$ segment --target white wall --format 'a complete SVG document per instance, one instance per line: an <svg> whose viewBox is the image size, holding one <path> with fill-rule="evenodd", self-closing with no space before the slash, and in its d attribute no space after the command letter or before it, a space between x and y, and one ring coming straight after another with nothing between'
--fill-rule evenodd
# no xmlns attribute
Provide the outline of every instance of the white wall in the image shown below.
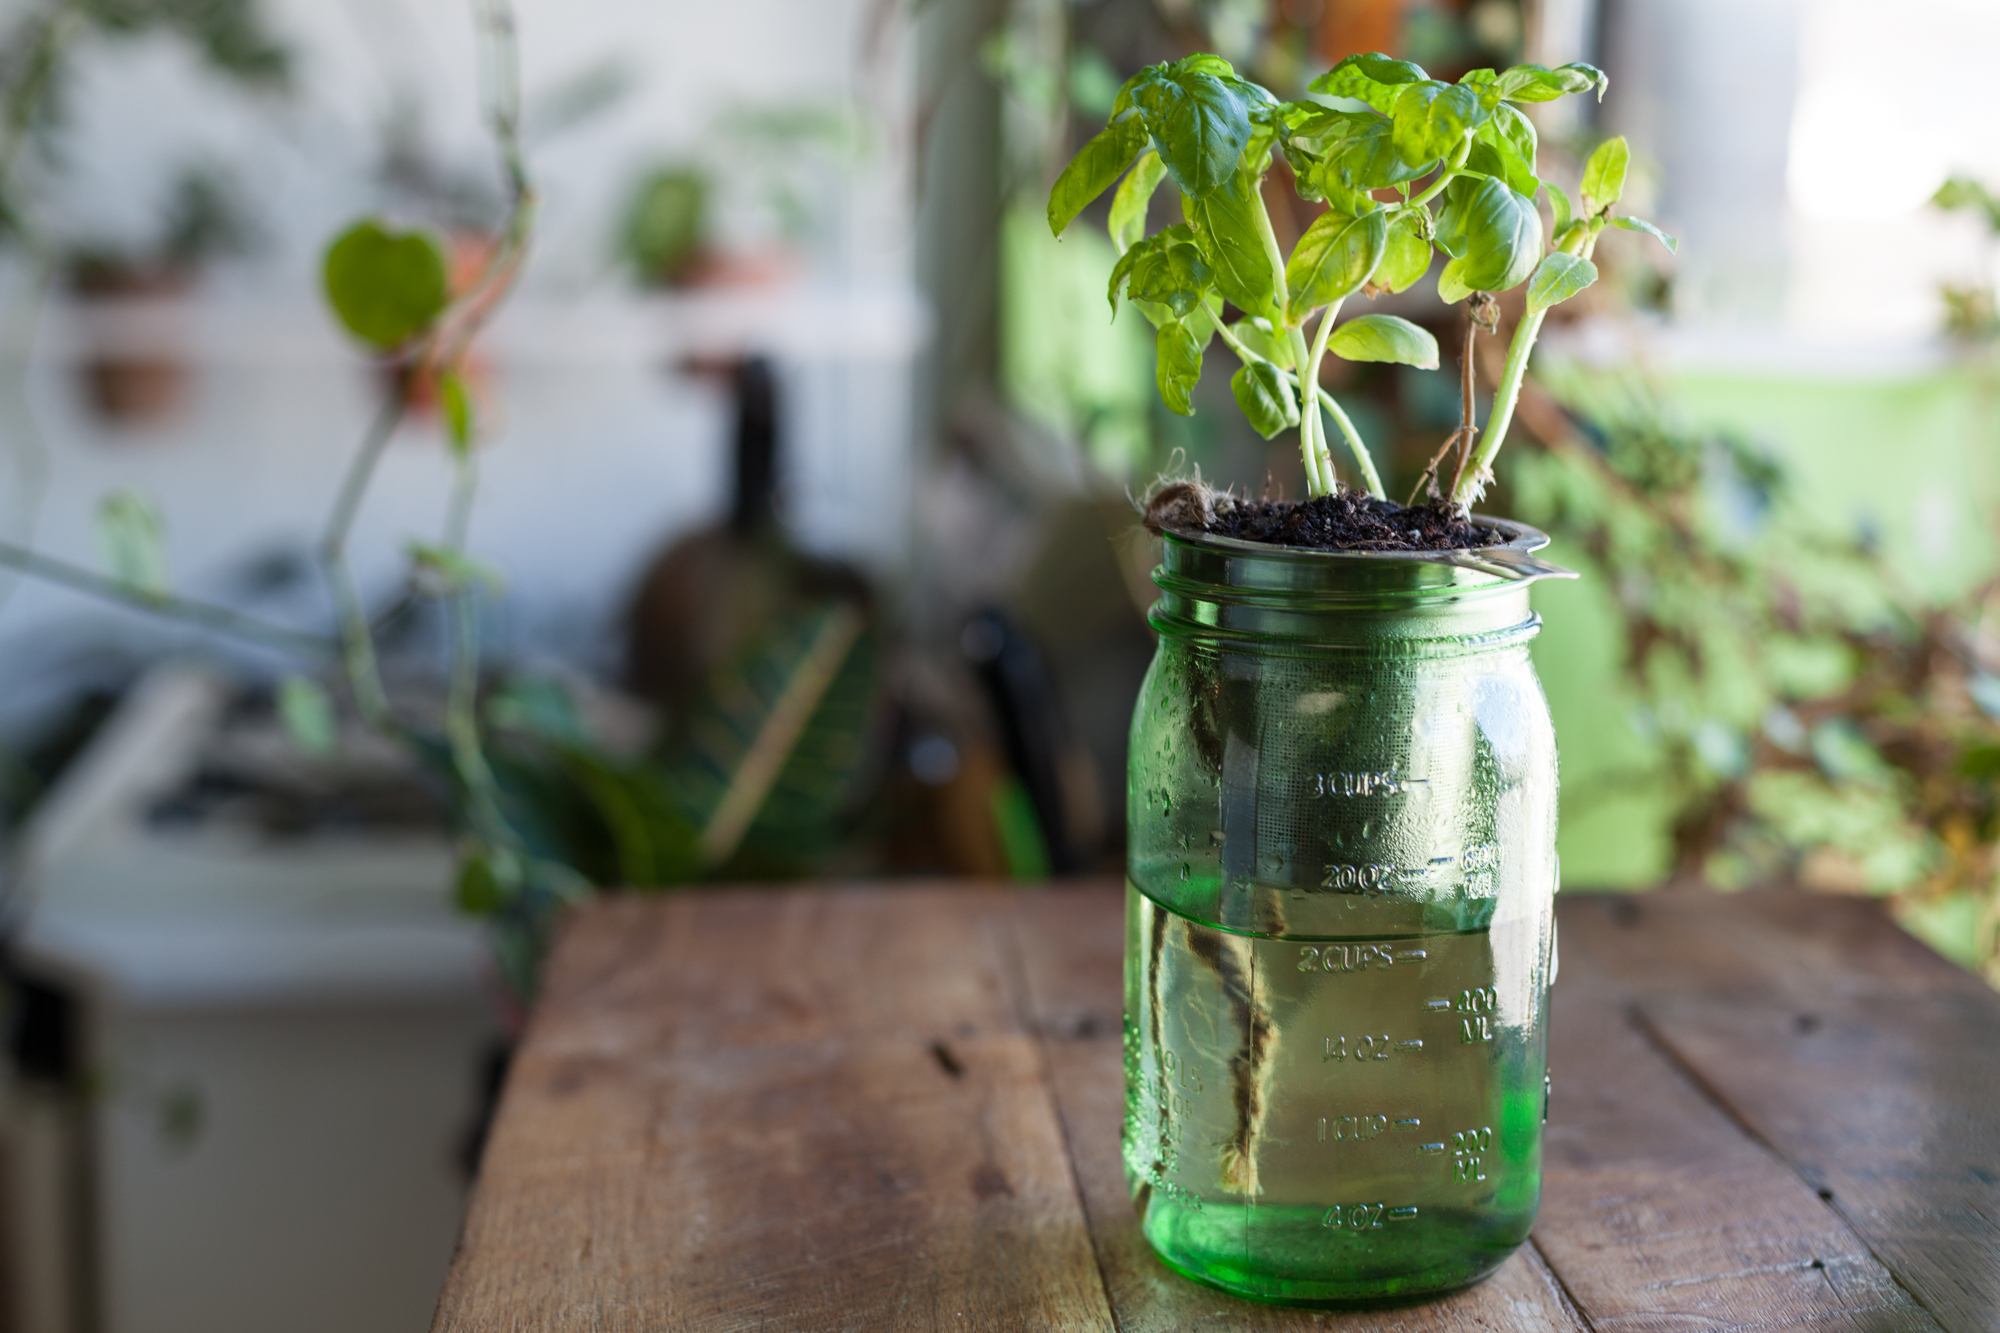
<svg viewBox="0 0 2000 1333"><path fill-rule="evenodd" d="M496 628L511 651L601 662L611 655L615 613L644 559L669 535L718 512L728 483L729 407L716 390L669 371L687 351L749 346L778 353L790 424L789 509L805 543L892 571L904 552L911 441L910 368L927 324L911 289L910 73L893 7L873 0L751 0L726 6L586 0L521 0L519 18L533 169L544 196L541 233L520 294L481 349L494 423L471 547L510 578ZM29 508L38 546L76 561L99 562L89 514L106 491L131 485L159 501L180 587L203 596L234 598L233 571L259 552L308 546L372 404L368 367L329 325L316 286L320 247L349 218L396 204L372 177L383 125L397 106L413 107L442 168L473 180L495 180L481 123L469 5L464 0L281 0L266 11L298 56L296 95L261 98L215 82L174 39L91 43L79 52L61 173L44 190L53 224L68 237L141 239L173 175L188 160L220 161L243 185L266 239L258 253L216 267L189 309L167 312L159 338L191 352L198 367L188 408L171 423L139 430L109 428L84 405L75 370L95 325L59 299L44 323L28 384L33 433L0 400L0 517L20 540ZM638 299L612 265L609 237L633 173L660 158L700 154L731 107L847 107L865 133L864 148L844 161L813 154L770 155L811 202L812 221L786 290L688 300ZM80 643L114 639L144 652L185 638L27 583L0 610L0 685L14 715L39 697L31 681ZM355 541L365 582L378 600L393 594L403 543L438 530L448 474L436 426L417 422L391 448ZM718 203L725 246L756 253L777 237L772 212L759 203L770 176L740 169ZM624 86L623 95L593 119L550 133L548 109L586 76ZM318 611L308 597L264 609L299 620ZM859 513L850 499L875 490L887 506ZM46 454L46 486L37 497L35 434Z"/></svg>
<svg viewBox="0 0 2000 1333"><path fill-rule="evenodd" d="M1949 172L1968 173L2000 185L2000 87L1989 74L2000 54L2000 6L1981 0L1604 0L1602 62L1613 78L1604 117L1658 173L1656 217L1681 237L1675 312L1696 330L1719 335L1732 360L1762 347L1783 360L1783 346L1884 348L1930 341L1940 324L1937 283L1978 278L1991 259L1973 218L1941 216L1924 205Z"/></svg>

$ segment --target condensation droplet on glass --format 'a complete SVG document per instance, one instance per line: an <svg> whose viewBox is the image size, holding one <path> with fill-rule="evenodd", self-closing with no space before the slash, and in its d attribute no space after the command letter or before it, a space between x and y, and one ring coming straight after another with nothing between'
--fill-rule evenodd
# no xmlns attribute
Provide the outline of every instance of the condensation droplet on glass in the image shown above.
<svg viewBox="0 0 2000 1333"><path fill-rule="evenodd" d="M1183 862L1180 867L1180 879L1184 882L1191 880L1192 870L1191 863Z"/></svg>

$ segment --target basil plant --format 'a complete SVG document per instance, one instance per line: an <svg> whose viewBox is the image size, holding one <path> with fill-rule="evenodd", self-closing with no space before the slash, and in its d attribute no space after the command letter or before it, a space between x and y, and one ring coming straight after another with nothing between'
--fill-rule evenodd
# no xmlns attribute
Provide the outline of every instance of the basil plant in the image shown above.
<svg viewBox="0 0 2000 1333"><path fill-rule="evenodd" d="M1527 314L1517 329L1487 429L1450 496L1461 507L1475 499L1504 434L1545 311L1596 280L1591 250L1607 224L1669 238L1639 219L1612 216L1630 158L1624 139L1609 139L1588 160L1577 210L1559 187L1536 176L1537 132L1518 106L1606 88L1606 75L1588 64L1472 71L1455 85L1432 79L1416 64L1373 53L1346 58L1309 86L1320 99L1282 102L1214 55L1200 54L1140 70L1119 92L1109 122L1069 163L1052 188L1047 218L1058 237L1089 202L1116 184L1107 225L1120 254L1108 292L1115 313L1121 292L1156 326L1157 382L1166 405L1187 416L1206 349L1217 336L1240 361L1231 388L1247 419L1266 439L1296 425L1311 496L1330 494L1338 485L1321 411L1338 425L1368 492L1384 496L1379 476L1349 417L1318 381L1325 355L1436 369L1440 360L1434 337L1410 321L1380 313L1339 320L1347 297L1407 290L1427 274L1437 250L1447 256L1436 283L1440 297L1450 304L1527 284ZM1286 257L1281 253L1260 190L1274 153L1283 153L1302 197L1327 204ZM1147 235L1151 198L1169 183L1179 196L1182 221ZM1553 222L1546 235L1536 196L1546 196Z"/></svg>

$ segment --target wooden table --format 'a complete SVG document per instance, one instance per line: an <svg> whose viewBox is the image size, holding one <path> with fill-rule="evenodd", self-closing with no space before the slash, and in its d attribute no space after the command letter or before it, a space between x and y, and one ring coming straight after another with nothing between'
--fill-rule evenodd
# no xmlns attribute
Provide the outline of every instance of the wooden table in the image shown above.
<svg viewBox="0 0 2000 1333"><path fill-rule="evenodd" d="M439 1330L1266 1330L1852 1330L2000 1330L2000 998L1892 927L1867 901L1794 894L1562 898L1544 1203L1531 1243L1483 1286L1433 1304L1353 1315L1284 1310L1241 1302L1170 1275L1143 1245L1119 1172L1122 888L1093 883L1030 893L979 885L722 892L600 901L569 924L508 1085L434 1327Z"/></svg>

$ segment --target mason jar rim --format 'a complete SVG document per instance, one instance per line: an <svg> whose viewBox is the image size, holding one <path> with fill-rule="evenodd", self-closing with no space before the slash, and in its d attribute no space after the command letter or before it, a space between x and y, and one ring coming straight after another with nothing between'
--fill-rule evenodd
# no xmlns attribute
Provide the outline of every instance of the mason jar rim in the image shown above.
<svg viewBox="0 0 2000 1333"><path fill-rule="evenodd" d="M1540 579L1576 575L1533 554L1549 543L1547 534L1514 520L1480 517L1479 523L1507 538L1488 546L1440 551L1336 551L1270 544L1207 534L1165 533L1164 559L1152 576L1162 595L1147 619L1162 634L1269 651L1286 642L1308 652L1420 653L1482 651L1526 642L1541 624L1528 605L1528 585Z"/></svg>
<svg viewBox="0 0 2000 1333"><path fill-rule="evenodd" d="M1356 550L1295 546L1206 533L1186 533L1168 529L1161 533L1164 539L1195 547L1208 547L1244 555L1320 561L1405 561L1465 566L1462 561L1485 554L1506 552L1528 555L1547 547L1552 542L1547 533L1519 521L1478 514L1473 520L1474 526L1500 532L1507 540L1485 546L1442 550ZM1568 571L1551 565L1551 573L1535 577L1575 576Z"/></svg>

